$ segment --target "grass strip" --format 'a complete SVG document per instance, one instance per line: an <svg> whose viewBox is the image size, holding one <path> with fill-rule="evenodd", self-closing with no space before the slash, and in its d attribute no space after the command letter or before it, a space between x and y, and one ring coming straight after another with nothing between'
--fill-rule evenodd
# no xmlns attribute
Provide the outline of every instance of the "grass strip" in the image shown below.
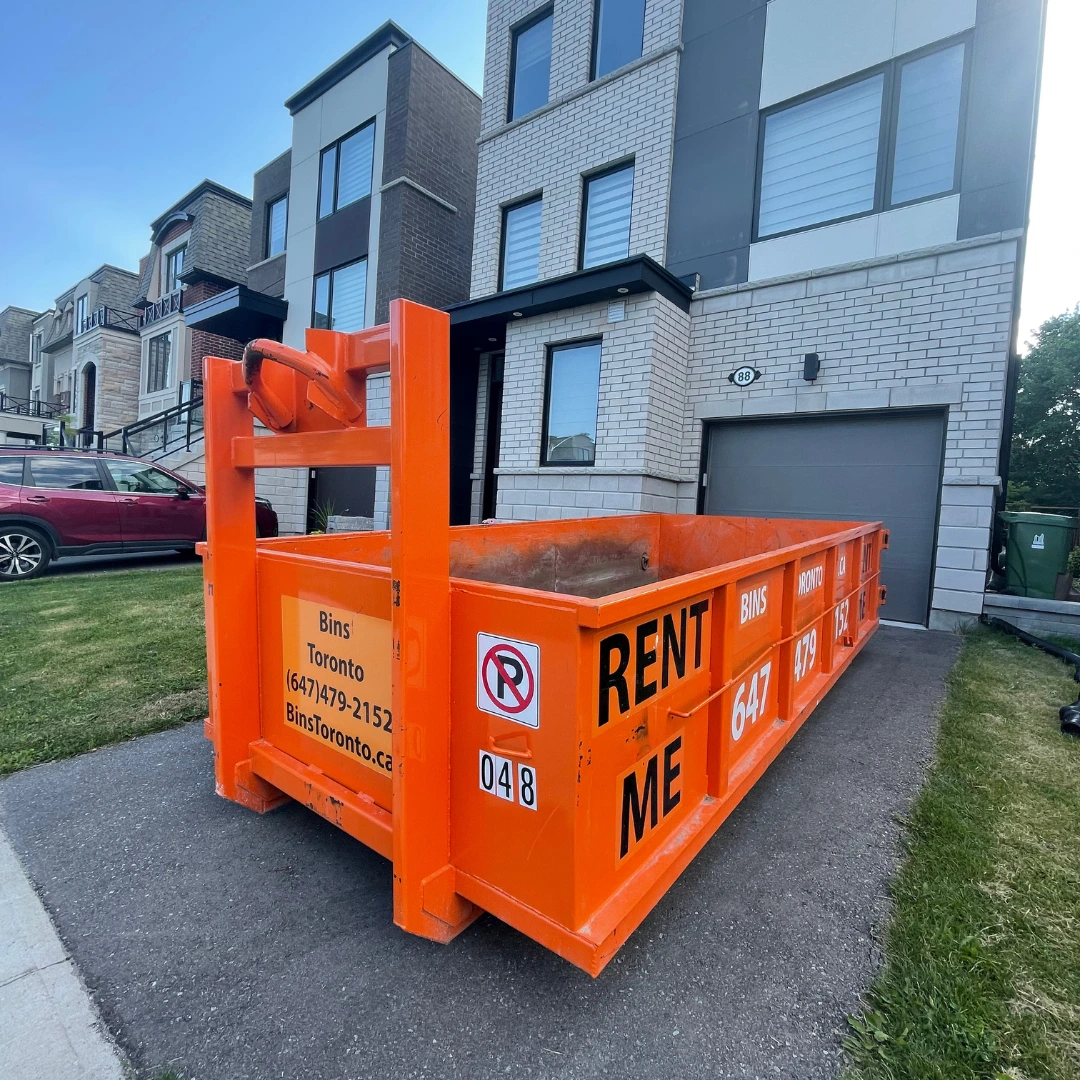
<svg viewBox="0 0 1080 1080"><path fill-rule="evenodd" d="M887 937L884 970L867 997L864 1012L852 1018L848 1048L856 1061L849 1080L964 1080L968 1078L1080 1080L1080 740L1059 733L1057 709L1077 696L1068 666L999 632L981 628L968 633L944 703L936 763L910 814L905 861L892 887L894 910Z"/></svg>
<svg viewBox="0 0 1080 1080"><path fill-rule="evenodd" d="M160 731L206 715L207 703L201 567L193 565L176 568L52 577L0 586L0 775L147 733Z"/></svg>

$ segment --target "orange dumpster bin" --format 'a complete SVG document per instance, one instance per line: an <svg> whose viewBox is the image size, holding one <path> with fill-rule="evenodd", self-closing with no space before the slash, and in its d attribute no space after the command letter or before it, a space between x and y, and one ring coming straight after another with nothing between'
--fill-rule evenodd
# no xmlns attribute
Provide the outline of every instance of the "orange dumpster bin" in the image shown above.
<svg viewBox="0 0 1080 1080"><path fill-rule="evenodd" d="M446 314L396 300L389 324L350 335L309 329L306 353L271 342L252 342L242 363L211 357L205 366L208 531L204 555L212 738L218 793L261 812L295 798L393 861L394 921L407 931L446 943L486 910L596 976L810 714L878 626L880 557L888 536L881 525L653 514L449 528L449 326ZM391 466L390 531L255 540L254 468L375 464ZM390 426L367 427L366 377L390 369Z"/></svg>

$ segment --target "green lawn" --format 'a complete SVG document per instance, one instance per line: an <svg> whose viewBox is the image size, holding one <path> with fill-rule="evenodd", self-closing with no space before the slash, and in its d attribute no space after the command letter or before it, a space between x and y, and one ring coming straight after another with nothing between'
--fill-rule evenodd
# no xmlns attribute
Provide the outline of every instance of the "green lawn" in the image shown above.
<svg viewBox="0 0 1080 1080"><path fill-rule="evenodd" d="M195 564L177 568L52 577L0 586L0 775L149 732L159 731L207 714L207 703L201 567Z"/></svg>
<svg viewBox="0 0 1080 1080"><path fill-rule="evenodd" d="M888 932L885 967L860 1017L853 1018L850 1045L857 1063L851 1080L994 1078L1080 1079L1080 740L1059 734L1057 709L1078 696L1068 666L999 632L982 629L968 634L949 685L935 767L907 822L909 846L903 867L893 886L895 912Z"/></svg>

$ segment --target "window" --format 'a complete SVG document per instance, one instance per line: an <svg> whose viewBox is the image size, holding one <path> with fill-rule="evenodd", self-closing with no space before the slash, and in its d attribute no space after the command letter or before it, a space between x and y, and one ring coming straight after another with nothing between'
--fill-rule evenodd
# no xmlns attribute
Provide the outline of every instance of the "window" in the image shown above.
<svg viewBox="0 0 1080 1080"><path fill-rule="evenodd" d="M641 57L643 47L645 0L596 0L592 68L592 78L597 79Z"/></svg>
<svg viewBox="0 0 1080 1080"><path fill-rule="evenodd" d="M171 331L149 339L148 348L146 393L154 393L167 389L170 381Z"/></svg>
<svg viewBox="0 0 1080 1080"><path fill-rule="evenodd" d="M94 458L63 456L30 456L30 470L32 479L35 486L44 488L86 490L104 490L104 486Z"/></svg>
<svg viewBox="0 0 1080 1080"><path fill-rule="evenodd" d="M634 174L633 163L587 179L585 184L581 265L582 269L619 260L628 257Z"/></svg>
<svg viewBox="0 0 1080 1080"><path fill-rule="evenodd" d="M76 304L75 331L76 334L82 333L86 328L88 309L88 294L83 294L77 298Z"/></svg>
<svg viewBox="0 0 1080 1080"><path fill-rule="evenodd" d="M320 329L331 329L343 332L354 332L365 327L366 299L367 259L361 260L314 278L312 327Z"/></svg>
<svg viewBox="0 0 1080 1080"><path fill-rule="evenodd" d="M15 486L21 486L23 480L24 458L20 456L5 456L0 458L0 484Z"/></svg>
<svg viewBox="0 0 1080 1080"><path fill-rule="evenodd" d="M539 277L540 232L542 213L542 198L536 198L525 203L504 209L503 216L501 272L500 289L510 289L535 282Z"/></svg>
<svg viewBox="0 0 1080 1080"><path fill-rule="evenodd" d="M163 295L171 293L180 287L179 277L183 272L186 244L167 254L166 259L166 274L165 286L162 292Z"/></svg>
<svg viewBox="0 0 1080 1080"><path fill-rule="evenodd" d="M895 205L953 190L955 186L958 136L963 81L964 45L959 45L903 64L901 71L893 169L890 202Z"/></svg>
<svg viewBox="0 0 1080 1080"><path fill-rule="evenodd" d="M278 255L286 250L286 237L288 202L288 194L275 200L268 205L267 218L266 257L269 258Z"/></svg>
<svg viewBox="0 0 1080 1080"><path fill-rule="evenodd" d="M373 121L323 150L320 161L320 181L318 203L318 215L320 219L371 194L374 150L375 125Z"/></svg>
<svg viewBox="0 0 1080 1080"><path fill-rule="evenodd" d="M895 61L873 74L765 116L762 144L757 237L762 238L886 209L955 191L966 45L962 43L914 59Z"/></svg>
<svg viewBox="0 0 1080 1080"><path fill-rule="evenodd" d="M513 31L510 84L511 89L507 120L512 121L545 105L549 99L552 40L553 10L548 8Z"/></svg>
<svg viewBox="0 0 1080 1080"><path fill-rule="evenodd" d="M595 451L601 352L601 341L594 341L553 347L549 351L542 454L542 465L592 465L595 460Z"/></svg>
<svg viewBox="0 0 1080 1080"><path fill-rule="evenodd" d="M174 495L181 491L189 491L187 487L168 474L143 462L118 460L105 458L104 461L117 491L144 494Z"/></svg>

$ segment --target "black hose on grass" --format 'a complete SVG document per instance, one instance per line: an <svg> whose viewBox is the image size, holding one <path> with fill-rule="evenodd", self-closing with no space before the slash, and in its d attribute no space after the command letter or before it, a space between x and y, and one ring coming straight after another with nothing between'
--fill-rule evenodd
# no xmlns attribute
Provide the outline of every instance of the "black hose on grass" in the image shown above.
<svg viewBox="0 0 1080 1080"><path fill-rule="evenodd" d="M1029 646L1035 647L1072 665L1074 670L1073 679L1080 684L1080 655L1065 648L1031 634L1008 622L995 616L989 616L984 613L980 617L980 621L986 625L998 628L1015 636ZM1077 701L1071 704L1062 706L1059 712L1062 733L1080 737L1080 696Z"/></svg>

